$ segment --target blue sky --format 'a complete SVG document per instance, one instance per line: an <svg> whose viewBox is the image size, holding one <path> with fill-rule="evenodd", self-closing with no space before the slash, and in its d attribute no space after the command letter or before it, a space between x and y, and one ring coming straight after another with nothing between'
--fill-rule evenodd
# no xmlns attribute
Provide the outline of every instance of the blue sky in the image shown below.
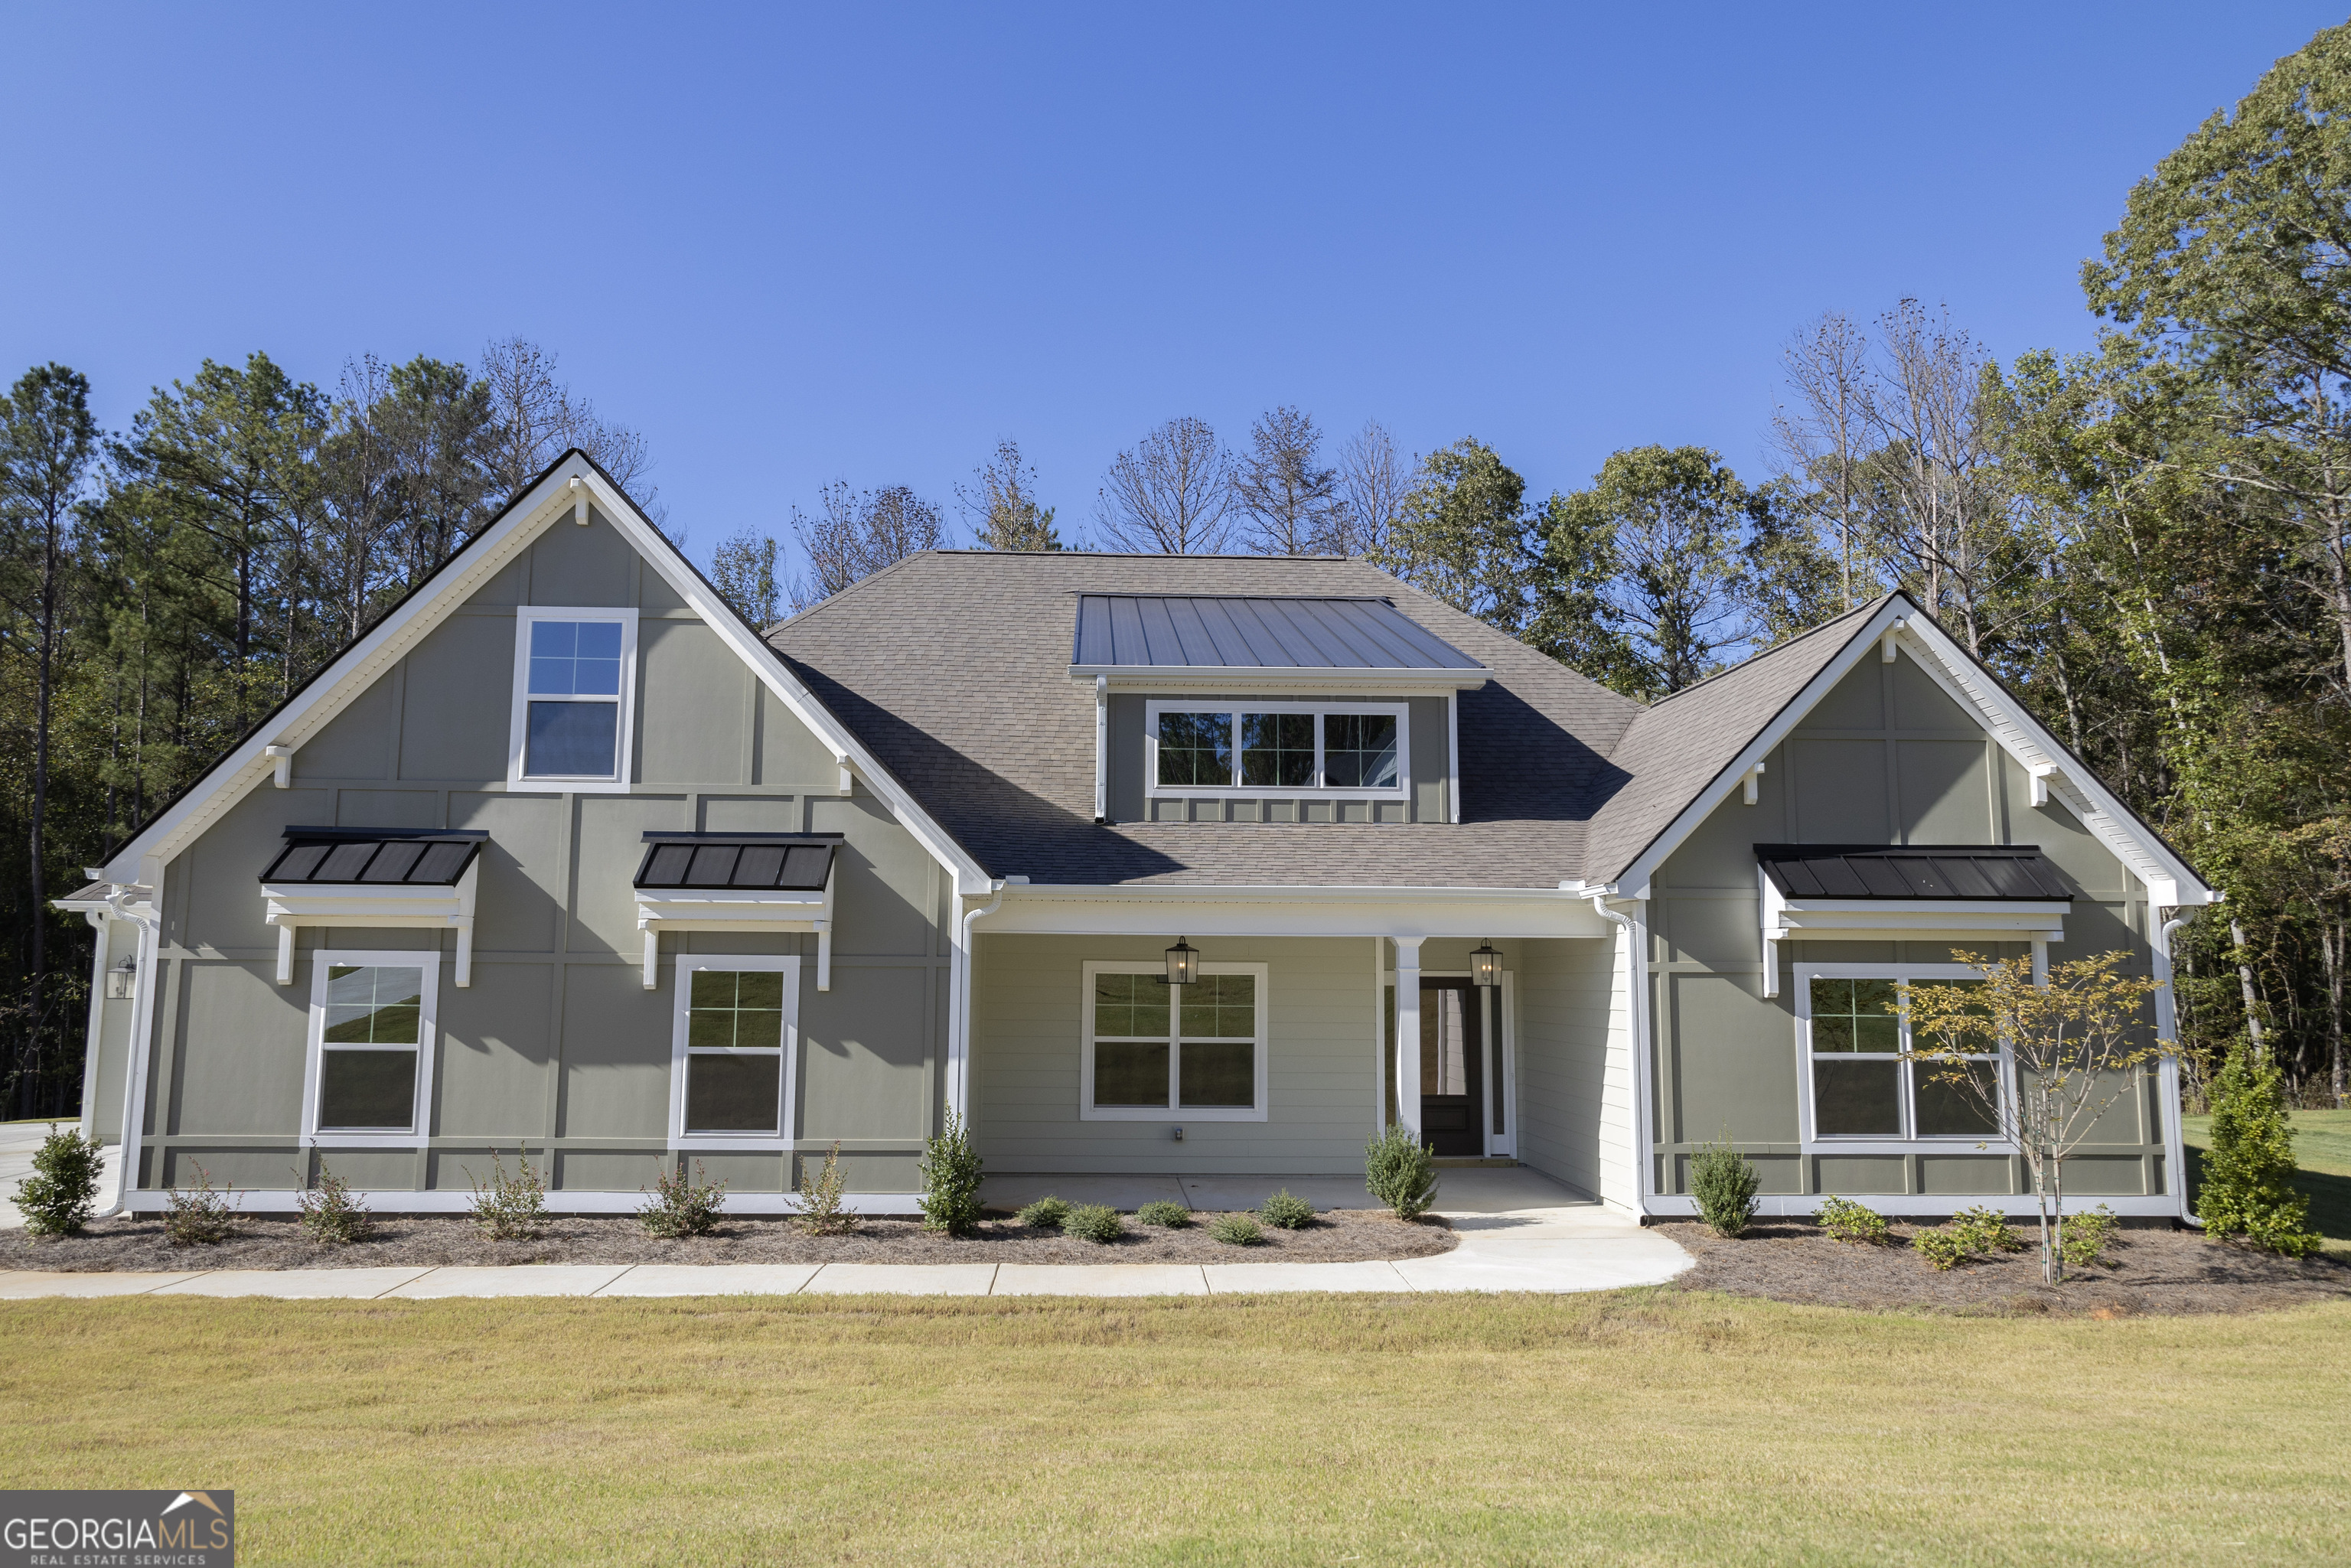
<svg viewBox="0 0 2351 1568"><path fill-rule="evenodd" d="M1238 442L1261 410L1295 402L1340 435L1375 416L1412 452L1476 434L1543 491L1582 485L1612 449L1650 442L1705 444L1758 472L1784 340L1827 308L1867 317L1907 295L1943 303L1996 354L2092 340L2075 276L2150 164L2340 12L2288 3L2051 5L2001 6L12 6L1 12L0 372L57 358L92 376L104 422L120 428L154 384L258 348L323 385L357 352L472 360L486 339L517 332L559 351L567 379L651 441L662 496L697 557L742 527L775 530L825 482L905 483L945 506L1000 435L1019 439L1065 521L1088 516L1108 458L1165 417L1196 413Z"/></svg>

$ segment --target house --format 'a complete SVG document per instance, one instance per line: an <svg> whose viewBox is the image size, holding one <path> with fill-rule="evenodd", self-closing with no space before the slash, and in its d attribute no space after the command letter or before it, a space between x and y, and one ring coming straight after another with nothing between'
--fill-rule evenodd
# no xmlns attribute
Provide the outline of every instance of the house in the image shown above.
<svg viewBox="0 0 2351 1568"><path fill-rule="evenodd" d="M1650 707L1620 697L1357 560L940 552L911 557L764 634L742 622L590 461L571 453L60 903L99 927L85 1124L110 1142L139 1129L120 1200L145 1211L202 1167L255 1208L287 1208L325 1160L381 1210L456 1210L496 1152L540 1163L557 1210L622 1213L682 1159L726 1179L737 1212L789 1210L801 1161L838 1145L860 1208L910 1210L924 1138L959 1113L993 1172L1308 1174L1359 1171L1366 1138L1399 1121L1448 1158L1520 1161L1635 1215L1688 1214L1687 1155L1728 1134L1762 1168L1767 1211L1806 1212L1829 1191L1913 1214L1980 1201L2029 1210L2018 1158L1900 1060L1890 985L1950 975L1952 947L2057 958L2118 948L2162 976L2169 932L2218 895L1914 603L1891 594ZM2167 1065L2108 1109L2067 1184L2136 1216L2182 1212L2176 1086Z"/></svg>

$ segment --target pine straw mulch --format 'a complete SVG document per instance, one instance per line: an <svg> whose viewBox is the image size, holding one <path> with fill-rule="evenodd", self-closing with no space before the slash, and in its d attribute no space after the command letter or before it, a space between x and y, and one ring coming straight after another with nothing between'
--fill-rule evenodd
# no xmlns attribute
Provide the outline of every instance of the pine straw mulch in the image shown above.
<svg viewBox="0 0 2351 1568"><path fill-rule="evenodd" d="M0 1239L0 1269L71 1271L544 1264L901 1263L1008 1262L1082 1263L1331 1262L1416 1258L1451 1250L1458 1239L1440 1218L1405 1223L1384 1210L1326 1210L1298 1231L1263 1226L1260 1244L1217 1243L1207 1231L1216 1214L1195 1215L1191 1227L1170 1230L1139 1225L1128 1215L1128 1235L1114 1242L1098 1243L1022 1226L1008 1217L983 1219L976 1235L959 1239L924 1229L919 1219L863 1217L850 1235L812 1237L786 1218L726 1218L712 1236L675 1240L649 1237L632 1217L549 1216L536 1240L498 1241L486 1239L466 1218L447 1216L379 1218L371 1240L330 1249L311 1243L294 1218L252 1216L239 1219L235 1236L217 1244L177 1247L165 1238L161 1218L113 1218L94 1222L81 1237L36 1239L18 1233Z"/></svg>
<svg viewBox="0 0 2351 1568"><path fill-rule="evenodd" d="M2064 1285L2053 1291L2043 1283L2036 1222L2014 1226L2026 1250L1938 1271L1908 1245L1917 1228L1891 1224L1892 1240L1883 1246L1838 1242L1807 1222L1759 1221L1739 1240L1722 1239L1702 1222L1675 1222L1656 1228L1696 1256L1698 1264L1675 1280L1677 1287L1819 1305L1995 1316L2050 1314L2104 1318L2270 1311L2322 1301L2351 1299L2351 1260L2338 1253L2297 1261L2181 1228L2127 1226L2117 1230L2102 1266L2067 1269Z"/></svg>

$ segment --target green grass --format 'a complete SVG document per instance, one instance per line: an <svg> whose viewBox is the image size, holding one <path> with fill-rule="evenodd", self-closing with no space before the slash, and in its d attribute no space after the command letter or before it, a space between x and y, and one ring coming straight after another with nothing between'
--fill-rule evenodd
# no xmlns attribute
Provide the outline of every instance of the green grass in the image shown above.
<svg viewBox="0 0 2351 1568"><path fill-rule="evenodd" d="M2331 1111L2297 1110L2289 1113L2295 1133L2294 1152L2300 1169L2294 1184L2310 1197L2309 1223L2325 1240L2326 1251L2351 1252L2351 1110ZM2182 1116L2184 1138L2189 1148L2191 1200L2200 1168L2200 1151L2210 1144L2210 1116Z"/></svg>
<svg viewBox="0 0 2351 1568"><path fill-rule="evenodd" d="M0 1428L0 1471L12 1486L234 1487L245 1563L1764 1563L2311 1562L2351 1555L2338 1426L2351 1396L2351 1305L2254 1317L2157 1320L1942 1319L1810 1309L1663 1291L1558 1299L1311 1297L1117 1302L1035 1300L338 1302L56 1301L0 1304L0 1384L17 1416Z"/></svg>

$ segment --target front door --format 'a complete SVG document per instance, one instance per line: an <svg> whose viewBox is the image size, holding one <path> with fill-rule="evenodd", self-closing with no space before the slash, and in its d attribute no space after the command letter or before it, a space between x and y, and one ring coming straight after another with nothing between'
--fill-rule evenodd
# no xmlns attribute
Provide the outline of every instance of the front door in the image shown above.
<svg viewBox="0 0 2351 1568"><path fill-rule="evenodd" d="M1482 1112L1483 1056L1481 998L1468 978L1425 979L1421 985L1421 1107L1424 1135L1437 1156L1479 1157L1487 1154L1485 1120Z"/></svg>

